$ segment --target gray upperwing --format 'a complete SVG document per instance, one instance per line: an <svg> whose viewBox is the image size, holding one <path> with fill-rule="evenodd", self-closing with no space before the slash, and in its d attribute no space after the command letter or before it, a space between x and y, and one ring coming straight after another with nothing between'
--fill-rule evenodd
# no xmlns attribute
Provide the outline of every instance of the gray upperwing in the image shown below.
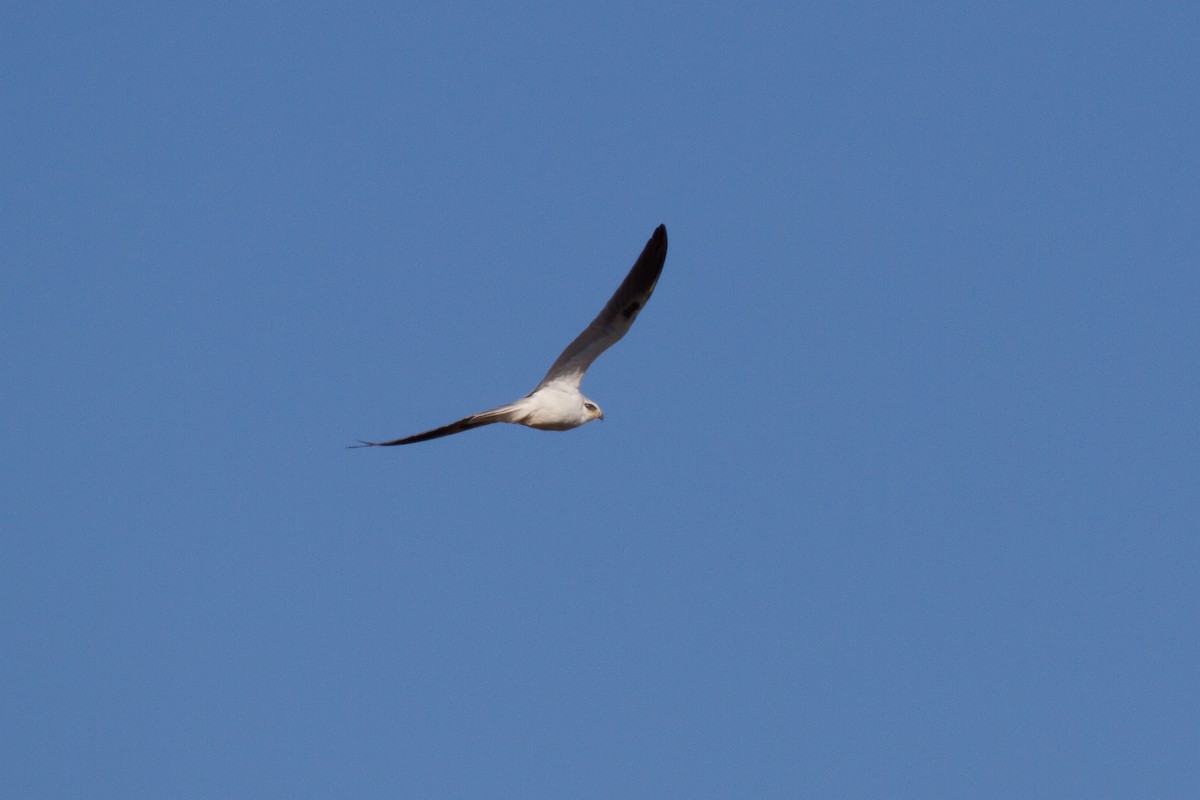
<svg viewBox="0 0 1200 800"><path fill-rule="evenodd" d="M628 274L599 314L562 352L535 389L555 380L565 381L578 388L584 373L596 358L625 335L653 292L664 265L667 249L667 236L665 226L660 224L655 230Z"/></svg>
<svg viewBox="0 0 1200 800"><path fill-rule="evenodd" d="M385 442L370 442L362 441L358 444L347 446L351 448L395 446L421 442L454 434L493 423L510 421L511 404L470 416L438 428L403 438Z"/></svg>

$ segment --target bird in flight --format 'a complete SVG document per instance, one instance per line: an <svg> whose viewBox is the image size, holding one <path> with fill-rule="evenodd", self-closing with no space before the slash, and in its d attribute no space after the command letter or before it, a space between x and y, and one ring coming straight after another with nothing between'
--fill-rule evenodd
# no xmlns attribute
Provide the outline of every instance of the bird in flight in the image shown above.
<svg viewBox="0 0 1200 800"><path fill-rule="evenodd" d="M396 446L421 442L500 422L519 424L543 430L568 430L604 416L599 406L578 390L585 371L597 357L625 335L653 292L661 272L667 252L666 225L658 225L628 274L596 318L562 352L533 391L514 402L472 415L439 428L387 442L361 442L350 447Z"/></svg>

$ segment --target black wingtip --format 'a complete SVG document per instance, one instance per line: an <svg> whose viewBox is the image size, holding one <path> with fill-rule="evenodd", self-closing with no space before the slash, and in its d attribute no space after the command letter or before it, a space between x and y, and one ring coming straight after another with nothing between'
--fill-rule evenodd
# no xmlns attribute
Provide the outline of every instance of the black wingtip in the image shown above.
<svg viewBox="0 0 1200 800"><path fill-rule="evenodd" d="M667 246L667 233L665 224L660 224L654 231L647 245L655 244L665 253Z"/></svg>

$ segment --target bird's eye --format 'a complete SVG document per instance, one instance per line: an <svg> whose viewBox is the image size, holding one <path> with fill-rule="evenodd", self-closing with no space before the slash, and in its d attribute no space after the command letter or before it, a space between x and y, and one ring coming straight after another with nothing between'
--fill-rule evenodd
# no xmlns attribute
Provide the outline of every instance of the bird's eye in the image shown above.
<svg viewBox="0 0 1200 800"><path fill-rule="evenodd" d="M592 403L588 402L584 404L584 405L587 410L592 411L596 411L597 407Z"/></svg>

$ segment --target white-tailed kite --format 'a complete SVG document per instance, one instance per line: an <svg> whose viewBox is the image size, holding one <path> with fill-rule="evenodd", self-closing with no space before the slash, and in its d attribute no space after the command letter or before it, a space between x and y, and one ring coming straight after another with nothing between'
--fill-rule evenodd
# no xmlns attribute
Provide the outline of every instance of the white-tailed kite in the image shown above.
<svg viewBox="0 0 1200 800"><path fill-rule="evenodd" d="M389 446L416 443L449 435L498 422L519 424L543 430L566 430L580 426L594 419L604 419L599 406L581 393L578 388L586 370L599 355L624 336L652 294L663 267L667 250L666 226L660 225L654 232L627 276L602 310L580 335L567 346L532 392L515 402L472 415L448 425L411 436L386 442L364 442L350 447Z"/></svg>

